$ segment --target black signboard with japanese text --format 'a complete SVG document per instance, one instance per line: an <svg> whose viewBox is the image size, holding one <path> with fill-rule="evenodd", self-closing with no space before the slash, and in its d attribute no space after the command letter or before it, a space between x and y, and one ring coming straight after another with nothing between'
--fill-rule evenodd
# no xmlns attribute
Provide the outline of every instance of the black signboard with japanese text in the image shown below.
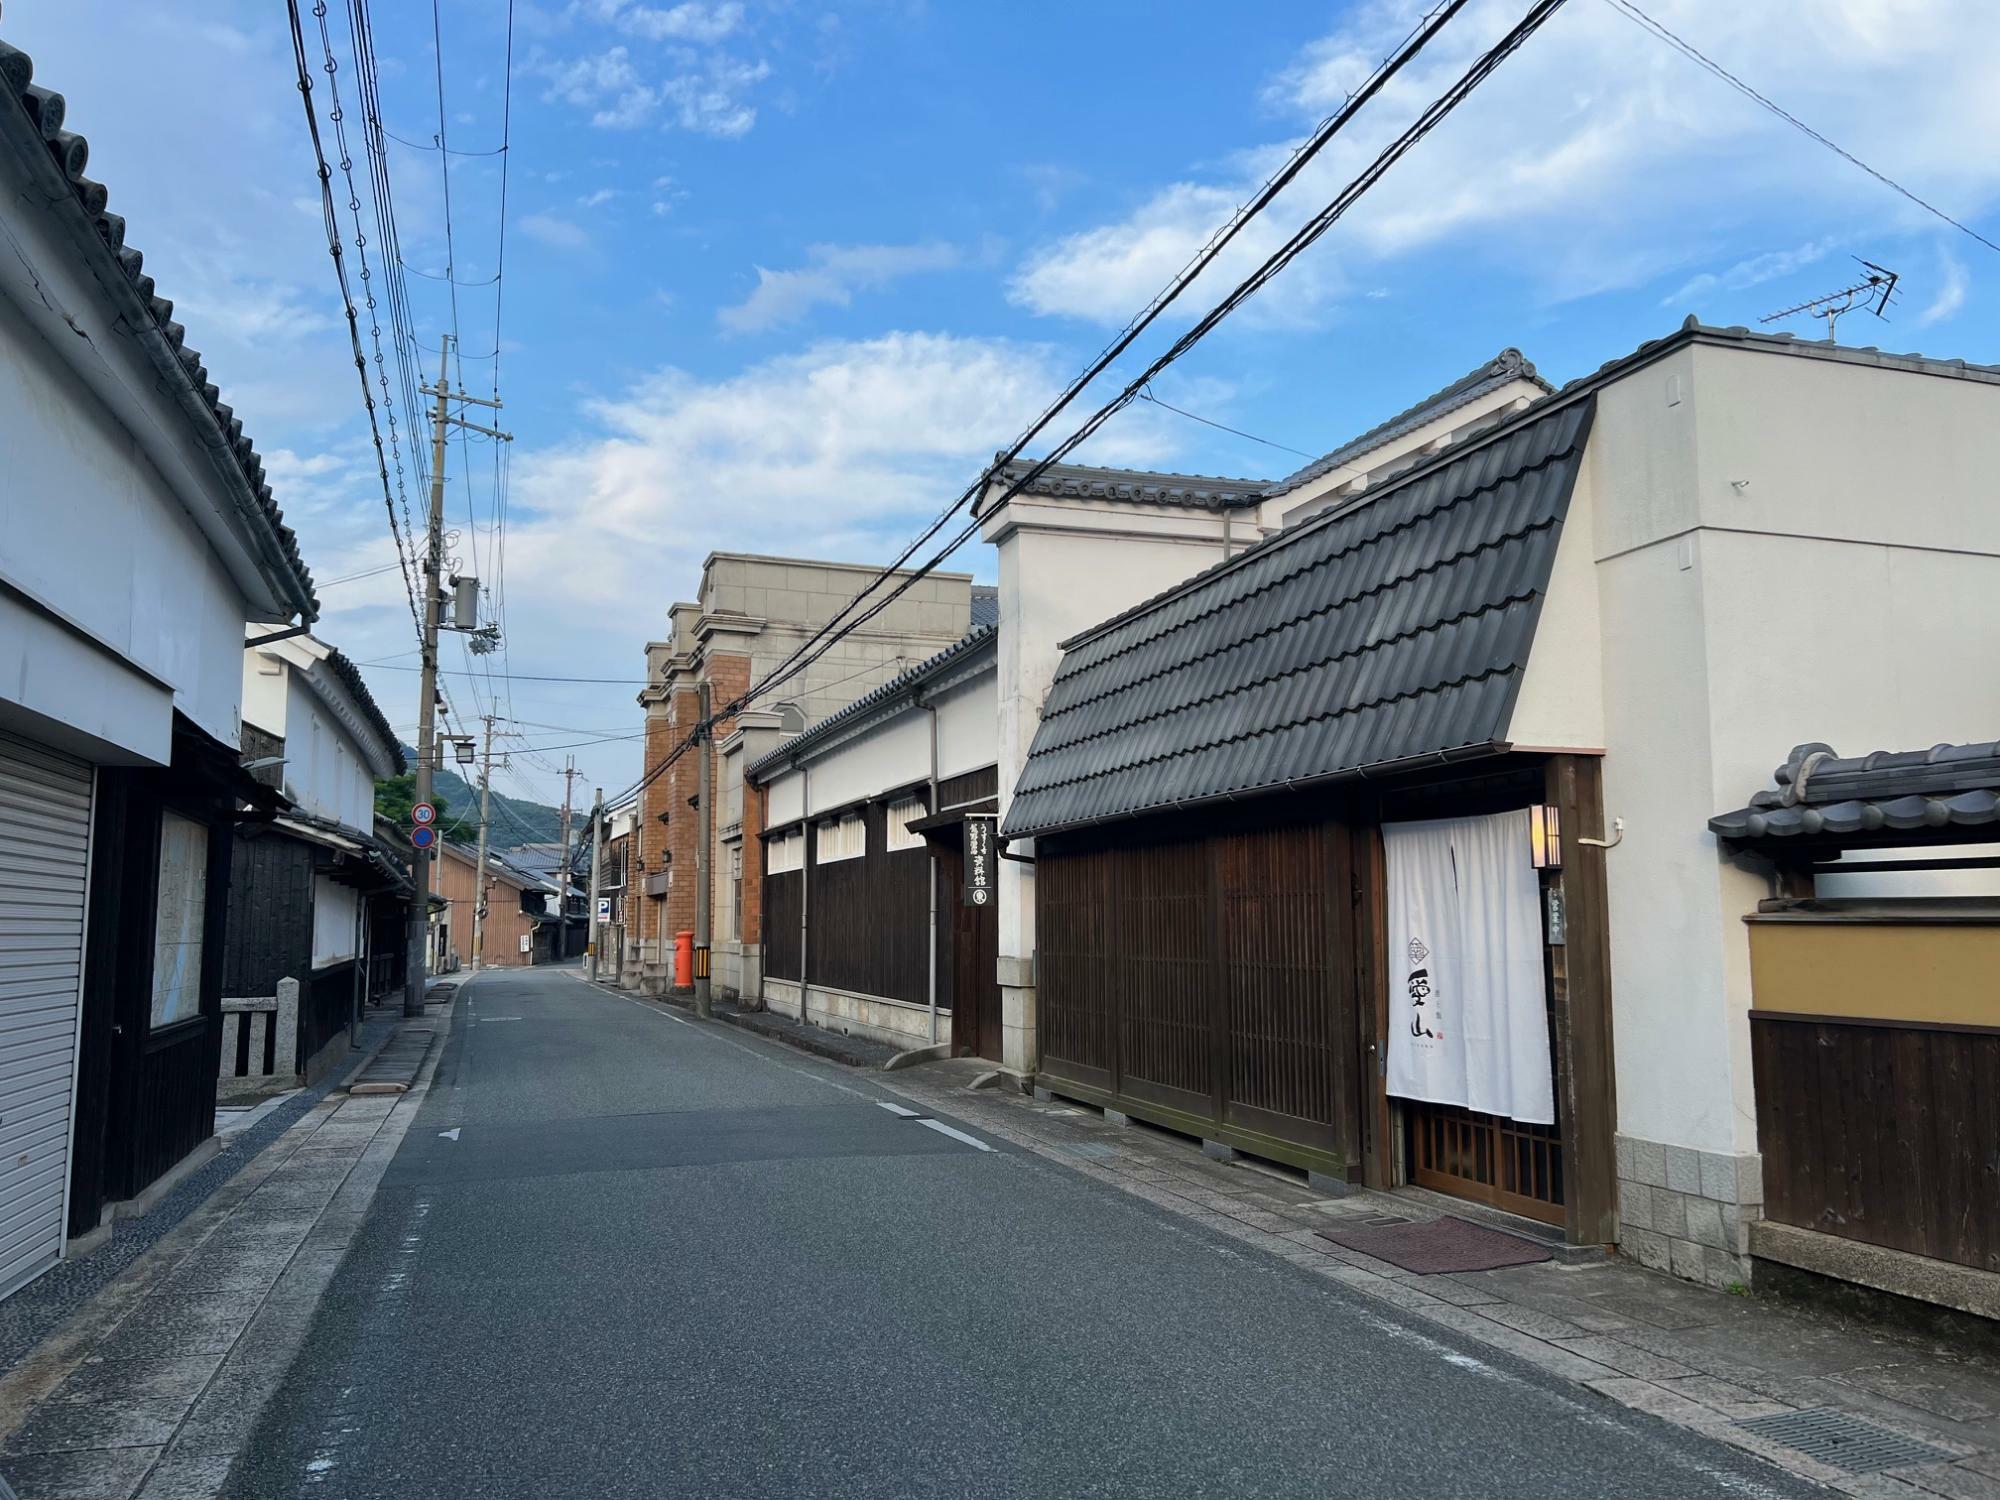
<svg viewBox="0 0 2000 1500"><path fill-rule="evenodd" d="M990 815L971 815L965 821L963 902L968 906L985 906L995 902L997 894L997 851L995 833L998 818Z"/></svg>

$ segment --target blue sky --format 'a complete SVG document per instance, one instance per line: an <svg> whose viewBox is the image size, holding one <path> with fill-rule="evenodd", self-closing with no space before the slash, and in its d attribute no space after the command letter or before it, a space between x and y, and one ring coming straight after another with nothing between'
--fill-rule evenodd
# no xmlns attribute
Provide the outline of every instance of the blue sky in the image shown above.
<svg viewBox="0 0 2000 1500"><path fill-rule="evenodd" d="M870 560L886 556L1003 445L1410 26L1414 4L847 4L516 0L500 366L513 452L504 571L512 684L448 680L461 718L500 698L537 748L635 728L631 686L522 681L527 674L637 678L642 652L716 547ZM1707 322L1747 322L1848 279L1857 254L1905 273L1892 326L1851 317L1842 340L1994 360L1998 257L1765 114L1598 0L1575 0L1327 238L1157 386L1163 398L1293 448L1324 451L1512 344L1561 382L1698 313ZM8 0L0 36L35 55L39 80L65 93L99 179L264 455L322 582L378 566L393 557L326 250L282 7L267 0ZM1955 216L1999 240L2000 35L1983 0L1649 0L1645 8L1788 108ZM391 146L405 259L415 274L445 266L437 67L428 5L374 0L385 122L416 146ZM1274 245L1525 8L1516 0L1478 0L1276 205L1244 254ZM488 151L501 141L507 9L502 0L445 0L442 10L445 139L456 151ZM394 571L325 588L322 634L362 662L393 723L414 721L411 628ZM1142 405L1120 416L1088 450L1097 461L1234 474L1283 474L1299 460ZM501 157L450 159L460 329L468 355L491 350ZM451 462L460 554L495 573L490 451ZM517 755L500 785L522 795L559 796L559 747ZM616 787L639 770L636 741L576 745L589 781ZM452 326L445 284L410 276L422 338ZM990 577L992 559L975 545L954 564ZM491 366L467 359L466 382L484 389ZM344 64L345 5L329 19Z"/></svg>

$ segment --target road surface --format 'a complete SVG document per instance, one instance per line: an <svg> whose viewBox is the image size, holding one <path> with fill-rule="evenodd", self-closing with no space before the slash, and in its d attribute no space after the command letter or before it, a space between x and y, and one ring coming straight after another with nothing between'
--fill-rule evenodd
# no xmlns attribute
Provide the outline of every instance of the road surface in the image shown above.
<svg viewBox="0 0 2000 1500"><path fill-rule="evenodd" d="M491 971L464 988L438 1074L293 1367L231 1478L232 1495L392 1497L1122 1497L1383 1496L1406 1500L1815 1494L1738 1453L1479 1352L1292 1266L1252 1252L1046 1160L901 1117L867 1076L585 985L570 970Z"/></svg>

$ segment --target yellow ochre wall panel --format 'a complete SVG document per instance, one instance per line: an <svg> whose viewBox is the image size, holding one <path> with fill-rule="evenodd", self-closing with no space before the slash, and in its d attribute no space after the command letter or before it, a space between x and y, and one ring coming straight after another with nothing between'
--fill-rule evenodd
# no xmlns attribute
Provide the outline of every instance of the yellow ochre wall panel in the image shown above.
<svg viewBox="0 0 2000 1500"><path fill-rule="evenodd" d="M1753 1003L1757 1010L1921 1023L2000 1027L2000 924L1751 921L1750 932Z"/></svg>

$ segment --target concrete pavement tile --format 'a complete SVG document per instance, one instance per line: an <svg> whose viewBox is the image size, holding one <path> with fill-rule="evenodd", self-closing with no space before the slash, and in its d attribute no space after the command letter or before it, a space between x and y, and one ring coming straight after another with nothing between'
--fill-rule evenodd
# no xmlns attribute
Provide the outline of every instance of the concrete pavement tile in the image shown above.
<svg viewBox="0 0 2000 1500"><path fill-rule="evenodd" d="M1409 1282L1437 1300L1457 1306L1488 1308L1500 1304L1501 1300L1480 1288L1468 1285L1459 1278L1449 1275L1429 1275Z"/></svg>
<svg viewBox="0 0 2000 1500"><path fill-rule="evenodd" d="M1480 1342L1512 1354L1549 1373L1582 1383L1618 1378L1610 1368L1492 1321L1482 1315L1482 1310L1438 1303L1417 1311L1425 1319L1459 1330Z"/></svg>
<svg viewBox="0 0 2000 1500"><path fill-rule="evenodd" d="M231 1457L219 1455L200 1455L183 1452L176 1447L164 1455L148 1477L135 1500L212 1500L221 1492L232 1462Z"/></svg>
<svg viewBox="0 0 2000 1500"><path fill-rule="evenodd" d="M48 1399L55 1402L99 1401L123 1397L180 1399L190 1407L222 1362L221 1352L202 1354L153 1353L122 1360L90 1355Z"/></svg>
<svg viewBox="0 0 2000 1500"><path fill-rule="evenodd" d="M1770 1400L1736 1384L1707 1374L1661 1380L1657 1382L1677 1394L1699 1402L1731 1420L1736 1421L1777 1414L1790 1409L1786 1404Z"/></svg>
<svg viewBox="0 0 2000 1500"><path fill-rule="evenodd" d="M1621 1376L1585 1381L1588 1387L1626 1406L1671 1420L1712 1417L1711 1409L1654 1383L1642 1379Z"/></svg>
<svg viewBox="0 0 2000 1500"><path fill-rule="evenodd" d="M52 1452L13 1458L0 1462L0 1470L21 1500L124 1500L136 1489L161 1450L151 1446L67 1452Z"/></svg>
<svg viewBox="0 0 2000 1500"><path fill-rule="evenodd" d="M1959 1464L1938 1463L1898 1470L1897 1475L1935 1494L1947 1497L1951 1500L2000 1500L2000 1481Z"/></svg>
<svg viewBox="0 0 2000 1500"><path fill-rule="evenodd" d="M1370 1294L1398 1306L1418 1312L1450 1305L1420 1289L1412 1282L1386 1279L1377 1277L1369 1287Z"/></svg>
<svg viewBox="0 0 2000 1500"><path fill-rule="evenodd" d="M1553 1340L1559 1347L1617 1370L1623 1375L1649 1381L1691 1377L1699 1372L1672 1359L1646 1351L1607 1335L1590 1335L1576 1338L1564 1338Z"/></svg>
<svg viewBox="0 0 2000 1500"><path fill-rule="evenodd" d="M1482 1306L1482 1315L1534 1337L1546 1340L1575 1339L1583 1337L1586 1331L1572 1322L1535 1308L1507 1302L1496 1302Z"/></svg>
<svg viewBox="0 0 2000 1500"><path fill-rule="evenodd" d="M1877 1394L1914 1408L1960 1423L1980 1422L1994 1415L1994 1407L1945 1382L1971 1383L1969 1372L1911 1363L1850 1369L1829 1375L1828 1379Z"/></svg>
<svg viewBox="0 0 2000 1500"><path fill-rule="evenodd" d="M225 1352L246 1327L255 1310L252 1300L233 1293L151 1297L98 1344L94 1352L112 1360L159 1353L200 1354Z"/></svg>
<svg viewBox="0 0 2000 1500"><path fill-rule="evenodd" d="M2000 1478L2000 1453L1992 1452L1979 1452L1961 1460L1961 1466L1989 1477Z"/></svg>
<svg viewBox="0 0 2000 1500"><path fill-rule="evenodd" d="M187 1408L187 1401L177 1398L121 1397L82 1403L44 1403L7 1439L4 1452L23 1454L164 1445L172 1436Z"/></svg>
<svg viewBox="0 0 2000 1500"><path fill-rule="evenodd" d="M1881 1473L1842 1476L1832 1482L1835 1489L1858 1500L1930 1500L1931 1493L1894 1476Z"/></svg>

